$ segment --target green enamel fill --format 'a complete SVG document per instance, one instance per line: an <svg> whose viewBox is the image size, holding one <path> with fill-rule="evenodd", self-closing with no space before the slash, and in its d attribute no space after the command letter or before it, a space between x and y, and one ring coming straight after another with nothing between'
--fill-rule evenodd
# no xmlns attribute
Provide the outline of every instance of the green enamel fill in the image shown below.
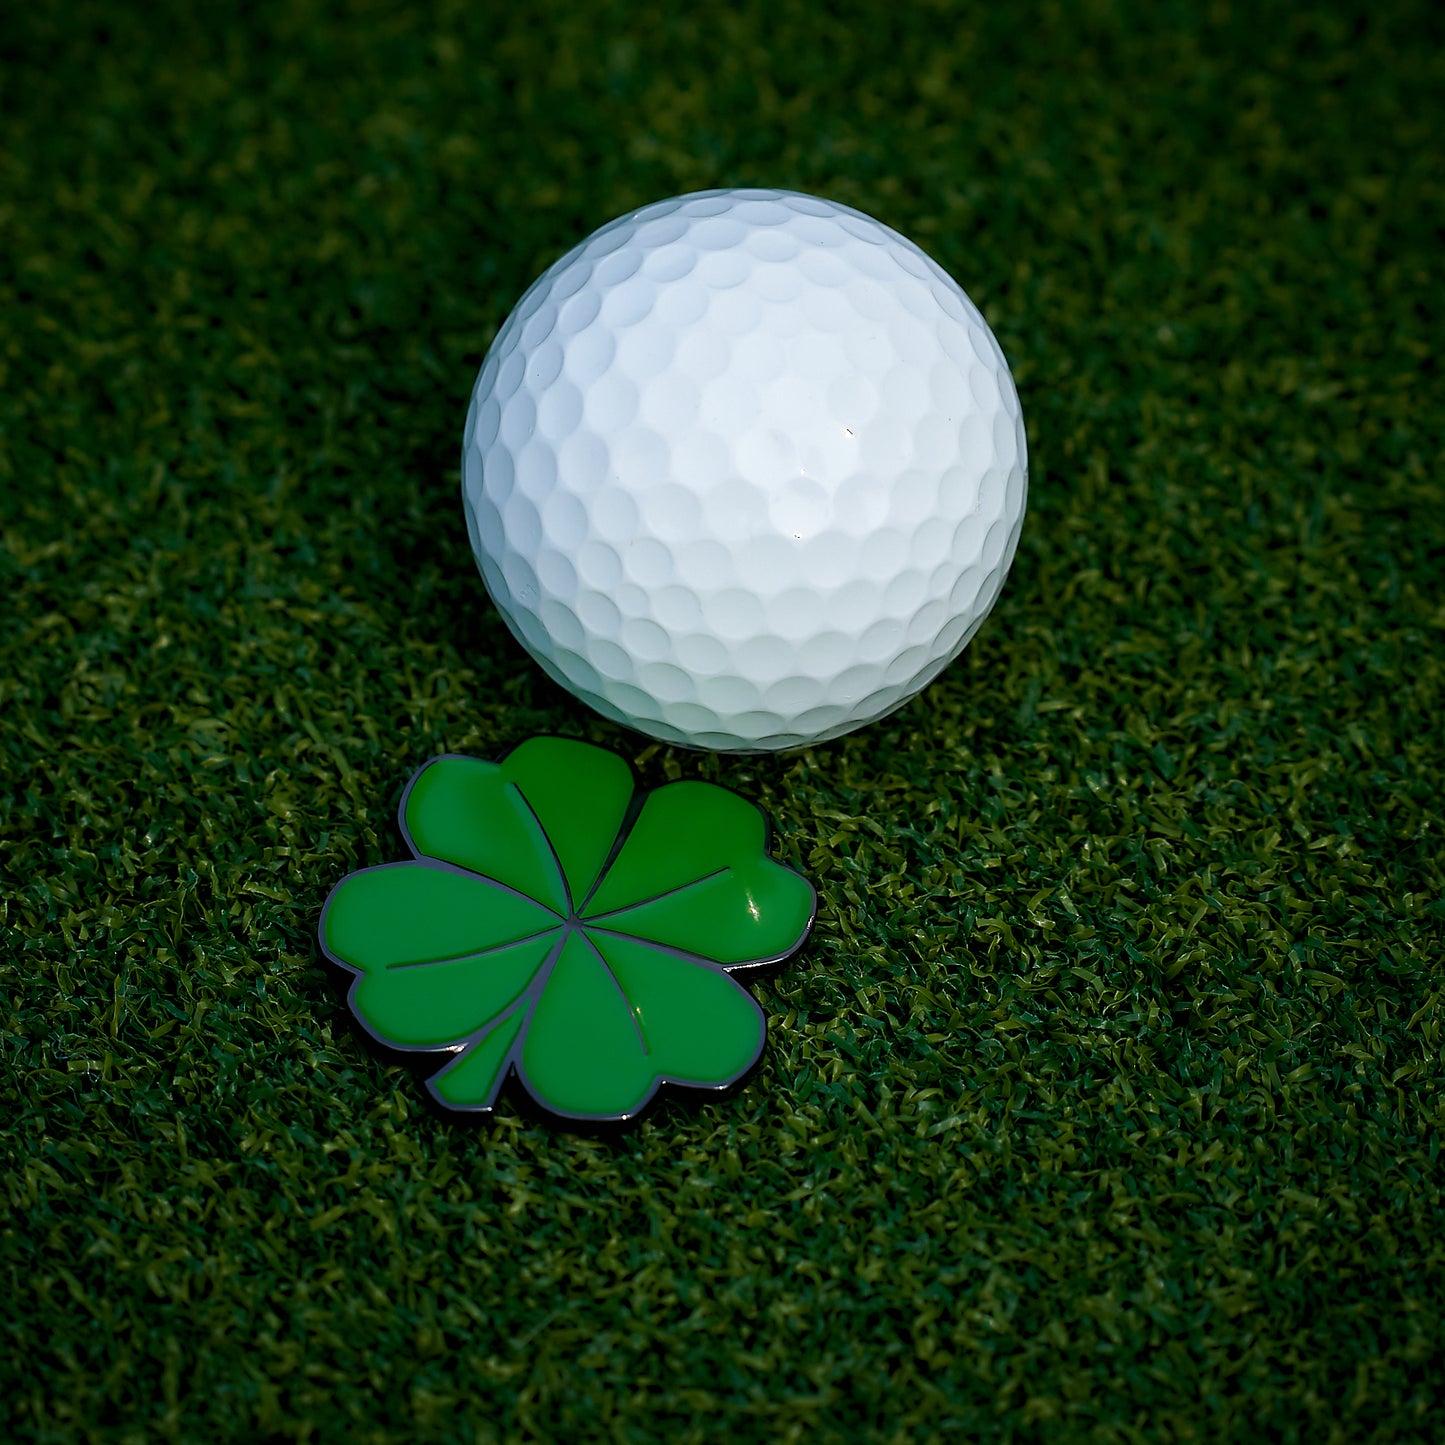
<svg viewBox="0 0 1445 1445"><path fill-rule="evenodd" d="M474 876L426 860L379 866L349 875L333 891L326 910L322 940L329 952L344 963L366 972L481 953L557 926L556 916L536 903Z"/></svg>
<svg viewBox="0 0 1445 1445"><path fill-rule="evenodd" d="M669 783L650 794L611 867L582 911L588 919L648 900L715 873L733 860L764 854L765 828L761 812L735 795L703 782Z"/></svg>
<svg viewBox="0 0 1445 1445"><path fill-rule="evenodd" d="M814 892L804 878L767 857L762 813L739 797L705 783L682 782L664 786L650 794L616 860L584 910L586 920L612 931L631 934L732 965L778 958L795 948L810 924Z"/></svg>
<svg viewBox="0 0 1445 1445"><path fill-rule="evenodd" d="M757 858L693 884L684 884L658 899L596 919L596 927L653 941L727 965L757 962L786 953L806 930L814 902L810 887L799 875L765 858Z"/></svg>
<svg viewBox="0 0 1445 1445"><path fill-rule="evenodd" d="M415 853L441 859L509 886L562 915L568 911L565 891L545 832L518 787L500 766L472 758L447 756L434 760L417 774L406 795L402 825Z"/></svg>
<svg viewBox="0 0 1445 1445"><path fill-rule="evenodd" d="M542 824L551 847L562 866L574 905L587 895L614 844L633 791L632 773L624 759L585 743L559 738L546 737L528 740L513 751L501 766L507 778L516 785Z"/></svg>
<svg viewBox="0 0 1445 1445"><path fill-rule="evenodd" d="M765 1039L765 1019L753 998L726 973L633 939L594 932L590 938L627 998L645 1044L650 1066L657 1077L714 1085L740 1078L757 1060Z"/></svg>
<svg viewBox="0 0 1445 1445"><path fill-rule="evenodd" d="M429 1081L430 1090L440 1102L452 1108L487 1109L494 1103L512 1047L526 1019L526 1007L519 1006L503 1018L479 1041Z"/></svg>
<svg viewBox="0 0 1445 1445"><path fill-rule="evenodd" d="M656 1076L628 1001L601 956L581 931L574 931L568 938L537 1005L523 1048L523 1062L529 1086L542 1104L561 1114L605 1117L626 1114L641 1105L652 1090Z"/></svg>
<svg viewBox="0 0 1445 1445"><path fill-rule="evenodd" d="M430 963L386 967L368 974L355 985L350 999L354 1008L378 1035L395 1044L406 1046L440 1045L459 1041L505 1011L528 985L556 941L555 929L538 937L496 949Z"/></svg>

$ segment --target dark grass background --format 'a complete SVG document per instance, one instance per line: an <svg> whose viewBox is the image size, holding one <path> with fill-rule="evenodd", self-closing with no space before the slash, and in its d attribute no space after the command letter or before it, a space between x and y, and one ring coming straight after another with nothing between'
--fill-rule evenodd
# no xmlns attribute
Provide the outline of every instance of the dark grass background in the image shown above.
<svg viewBox="0 0 1445 1445"><path fill-rule="evenodd" d="M1445 28L1429 3L818 4L119 4L37 2L0 8L0 497L0 1435L21 1441L934 1440L1395 1442L1445 1439L1444 983L1445 537L1440 370ZM457 496L460 431L473 374L496 326L536 272L605 218L668 193L737 183L794 186L857 204L920 240L982 304L1016 370L1032 447L1032 504L1014 574L990 624L946 677L890 720L846 741L783 757L731 761L649 747L554 690L507 637L474 572ZM317 959L318 906L343 872L402 856L392 810L412 769L443 749L489 754L542 729L625 749L645 775L716 778L760 801L821 893L814 944L758 993L774 1025L766 1068L732 1103L663 1113L615 1148L504 1118L479 1132L433 1121L412 1078L363 1052Z"/></svg>

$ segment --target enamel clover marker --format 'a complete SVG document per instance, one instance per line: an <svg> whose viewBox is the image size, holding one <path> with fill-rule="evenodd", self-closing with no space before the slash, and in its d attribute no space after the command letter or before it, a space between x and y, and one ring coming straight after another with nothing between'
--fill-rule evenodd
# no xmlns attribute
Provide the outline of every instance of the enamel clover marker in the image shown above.
<svg viewBox="0 0 1445 1445"><path fill-rule="evenodd" d="M442 1110L488 1116L508 1080L552 1123L576 1126L629 1123L641 1117L663 1087L716 1095L741 1083L760 1059L767 1031L762 1010L734 975L783 961L803 944L815 918L816 894L808 880L768 855L768 823L758 807L721 786L695 781L673 782L639 796L627 761L610 752L576 740L538 736L495 763L453 754L433 759L412 777L401 799L400 826L413 858L350 873L333 888L320 915L319 940L326 957L353 976L347 1002L369 1039L386 1052L432 1056L439 1065L426 1086Z"/></svg>

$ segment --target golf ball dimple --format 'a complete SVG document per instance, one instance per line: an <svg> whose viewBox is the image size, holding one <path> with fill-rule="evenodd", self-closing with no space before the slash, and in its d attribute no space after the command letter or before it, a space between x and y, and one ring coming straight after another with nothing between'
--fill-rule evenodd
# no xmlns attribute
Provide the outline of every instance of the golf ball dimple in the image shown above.
<svg viewBox="0 0 1445 1445"><path fill-rule="evenodd" d="M727 190L666 199L607 224L554 264L530 287L497 335L477 377L464 433L462 484L469 534L485 584L507 626L548 675L608 717L666 742L721 751L765 751L827 741L890 714L926 685L968 644L996 600L1015 552L1027 497L1026 441L1017 394L996 338L961 288L915 244L863 213L816 197L776 190Z"/></svg>

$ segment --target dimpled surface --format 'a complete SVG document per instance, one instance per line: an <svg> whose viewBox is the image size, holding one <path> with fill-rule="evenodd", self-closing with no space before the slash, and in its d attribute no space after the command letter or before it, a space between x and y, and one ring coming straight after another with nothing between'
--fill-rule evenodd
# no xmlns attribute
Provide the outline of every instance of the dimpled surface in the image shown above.
<svg viewBox="0 0 1445 1445"><path fill-rule="evenodd" d="M470 536L485 583L508 626L548 674L606 716L668 742L721 751L767 751L830 739L888 714L929 682L970 640L994 603L1014 554L1027 496L1026 446L1019 402L1003 354L985 321L957 284L913 243L867 215L821 198L774 190L702 192L656 203L605 225L539 277L501 328L480 369L464 431L463 495Z"/></svg>

